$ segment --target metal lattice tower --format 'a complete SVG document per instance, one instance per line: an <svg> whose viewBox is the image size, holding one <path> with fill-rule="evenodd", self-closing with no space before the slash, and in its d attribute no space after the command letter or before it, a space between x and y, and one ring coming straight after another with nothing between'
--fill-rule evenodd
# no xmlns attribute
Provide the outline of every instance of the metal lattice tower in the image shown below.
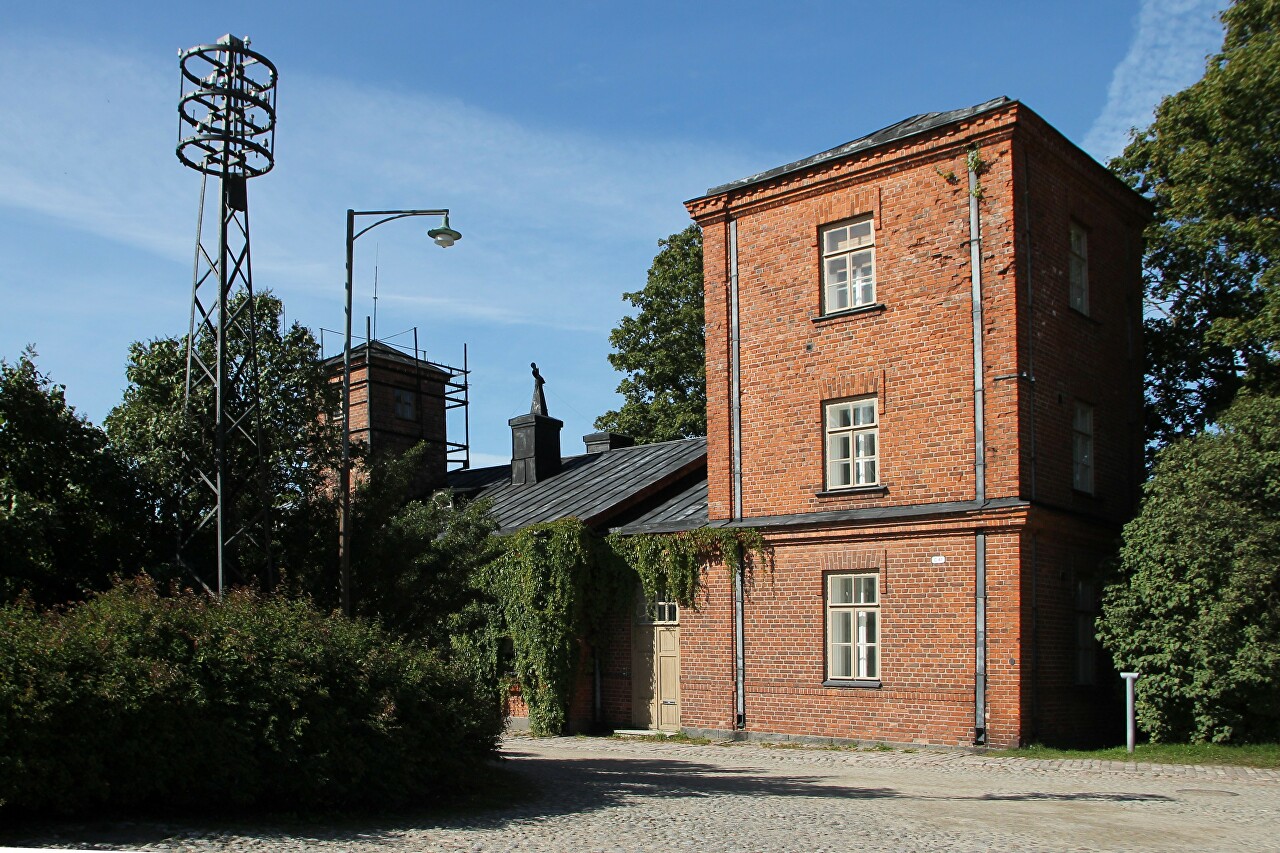
<svg viewBox="0 0 1280 853"><path fill-rule="evenodd" d="M196 46L180 53L181 83L179 141L175 152L184 165L202 173L187 352L184 409L195 449L188 453L196 481L187 501L194 517L180 535L179 558L207 586L214 579L219 596L228 581L274 583L270 573L270 497L266 483L261 434L257 329L251 269L247 179L267 173L274 165L277 69L268 59L248 47L250 41L226 34L214 44ZM199 577L213 572L195 570L195 543L206 541L210 531L216 533L216 578ZM218 228L205 234L205 204L218 210ZM219 181L218 201L206 197L210 176ZM248 548L256 549L257 559L246 559Z"/></svg>

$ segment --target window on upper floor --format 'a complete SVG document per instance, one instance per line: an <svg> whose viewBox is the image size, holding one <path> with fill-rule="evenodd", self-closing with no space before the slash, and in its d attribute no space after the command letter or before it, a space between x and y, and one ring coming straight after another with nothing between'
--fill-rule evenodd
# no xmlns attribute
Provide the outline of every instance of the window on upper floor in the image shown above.
<svg viewBox="0 0 1280 853"><path fill-rule="evenodd" d="M1069 306L1083 314L1089 315L1088 237L1085 228L1078 223L1072 222L1070 226L1069 271Z"/></svg>
<svg viewBox="0 0 1280 853"><path fill-rule="evenodd" d="M409 420L416 420L416 396L412 391L405 389L395 388L393 392L394 398L394 412L397 418Z"/></svg>
<svg viewBox="0 0 1280 853"><path fill-rule="evenodd" d="M1072 449L1073 471L1073 489L1092 494L1094 489L1094 411L1092 406L1078 401L1074 404L1073 421L1073 440Z"/></svg>
<svg viewBox="0 0 1280 853"><path fill-rule="evenodd" d="M878 435L877 398L875 396L828 403L824 406L826 474L826 489L833 490L878 485Z"/></svg>
<svg viewBox="0 0 1280 853"><path fill-rule="evenodd" d="M822 314L831 314L876 304L875 274L874 221L868 216L840 224L824 227L821 231L823 275Z"/></svg>
<svg viewBox="0 0 1280 853"><path fill-rule="evenodd" d="M880 633L879 629L880 601L877 574L833 574L827 576L826 614L827 638L827 681L879 680L880 668Z"/></svg>

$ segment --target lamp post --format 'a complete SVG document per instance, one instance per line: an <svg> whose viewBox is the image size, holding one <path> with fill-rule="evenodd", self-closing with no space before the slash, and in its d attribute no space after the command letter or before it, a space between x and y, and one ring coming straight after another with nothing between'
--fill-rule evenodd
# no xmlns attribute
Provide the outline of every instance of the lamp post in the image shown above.
<svg viewBox="0 0 1280 853"><path fill-rule="evenodd" d="M449 227L449 209L360 211L348 209L346 213L346 245L345 320L343 364L342 403L342 451L340 477L340 534L339 541L341 605L344 615L351 615L350 576L351 511L350 418L350 399L354 244L357 239L369 231L387 222L403 218L427 216L443 216L443 226L426 232L442 249L452 246L463 235ZM358 231L355 230L357 217L379 217L376 221ZM366 355L366 373L370 370L368 349ZM366 413L370 401L366 399Z"/></svg>

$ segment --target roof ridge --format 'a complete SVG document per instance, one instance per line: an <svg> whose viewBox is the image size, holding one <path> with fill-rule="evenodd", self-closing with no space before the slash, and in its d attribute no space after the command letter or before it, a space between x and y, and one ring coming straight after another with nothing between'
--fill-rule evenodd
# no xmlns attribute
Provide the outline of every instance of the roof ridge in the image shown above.
<svg viewBox="0 0 1280 853"><path fill-rule="evenodd" d="M741 188L863 150L896 141L1017 102L1007 96L1002 95L972 106L945 111L922 113L906 118L848 142L805 158L708 189L703 197L715 195L734 189Z"/></svg>

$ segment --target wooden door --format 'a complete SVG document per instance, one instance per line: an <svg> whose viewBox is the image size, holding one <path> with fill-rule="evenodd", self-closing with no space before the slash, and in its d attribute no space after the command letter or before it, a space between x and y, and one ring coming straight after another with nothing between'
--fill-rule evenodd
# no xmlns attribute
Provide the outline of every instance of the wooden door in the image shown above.
<svg viewBox="0 0 1280 853"><path fill-rule="evenodd" d="M656 687L655 706L656 728L665 731L680 731L679 683L680 677L679 626L655 626L654 652L656 667Z"/></svg>
<svg viewBox="0 0 1280 853"><path fill-rule="evenodd" d="M639 608L633 631L633 720L638 728L667 731L680 731L680 692L679 687L680 669L678 607L672 602L651 602Z"/></svg>

